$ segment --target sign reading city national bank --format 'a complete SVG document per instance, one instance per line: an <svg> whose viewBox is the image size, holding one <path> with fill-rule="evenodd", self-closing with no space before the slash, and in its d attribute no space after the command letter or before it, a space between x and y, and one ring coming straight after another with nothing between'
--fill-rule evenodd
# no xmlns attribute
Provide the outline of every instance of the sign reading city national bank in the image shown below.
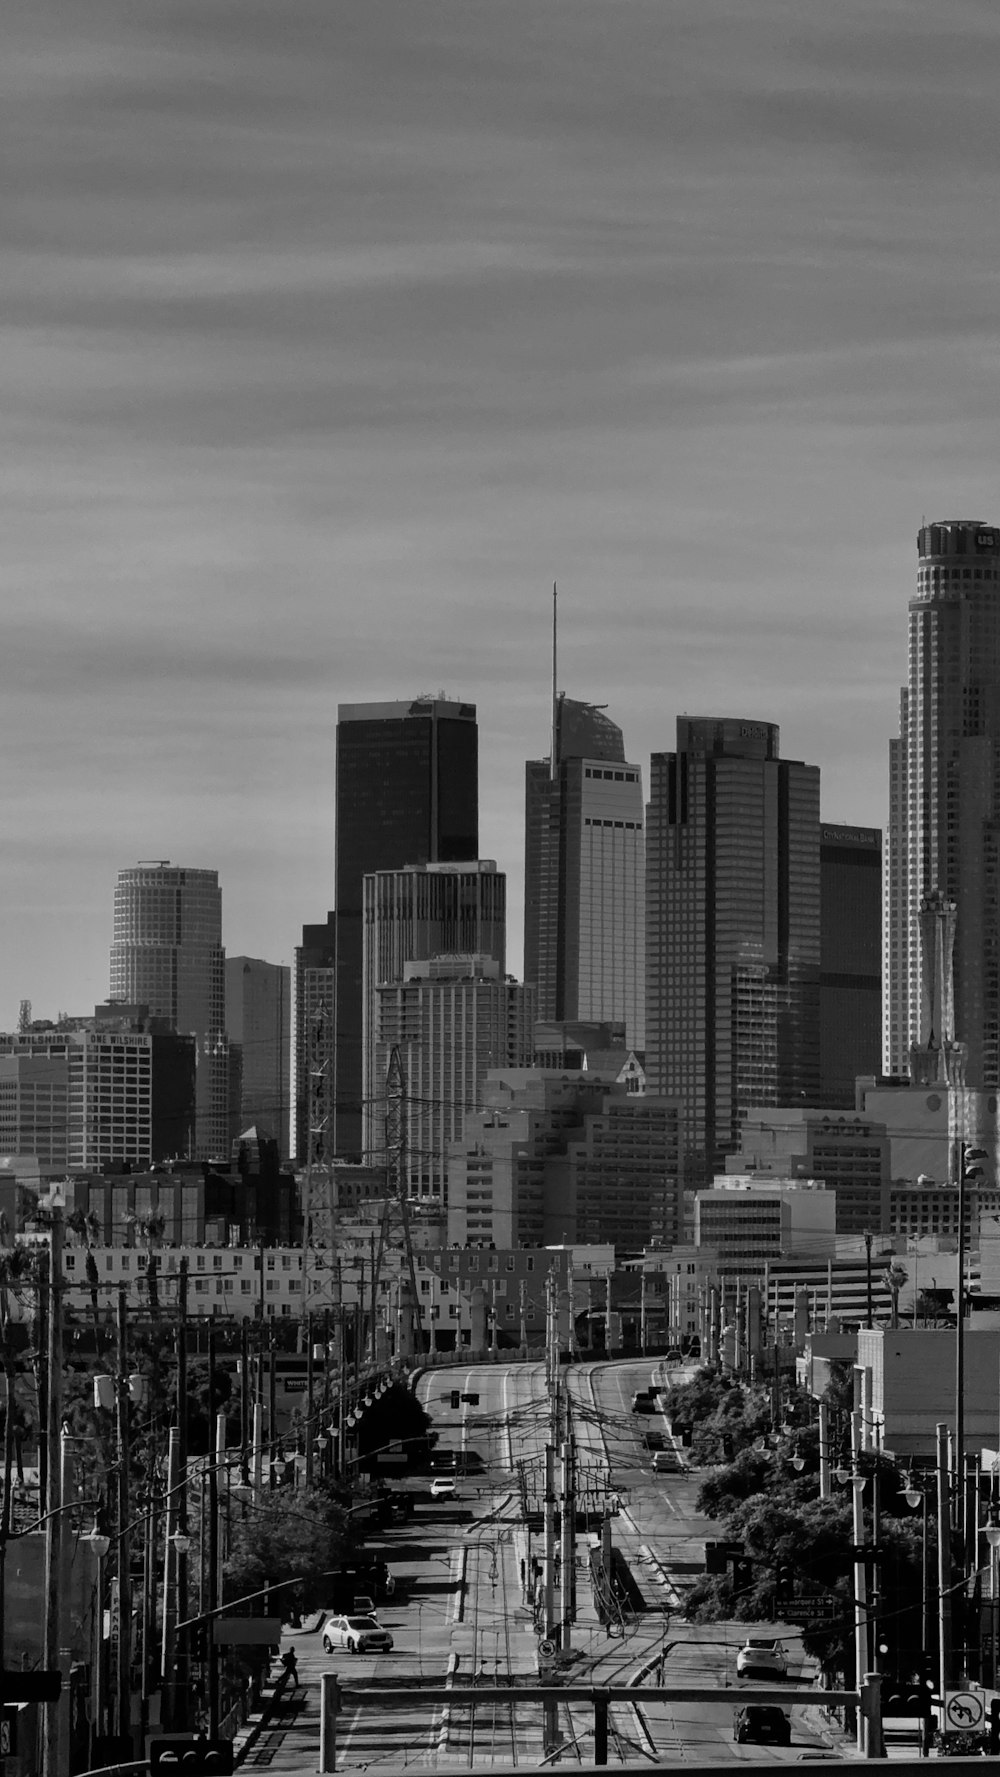
<svg viewBox="0 0 1000 1777"><path fill-rule="evenodd" d="M864 845L875 847L879 846L881 841L881 830L822 825L820 829L821 842L837 842Z"/></svg>

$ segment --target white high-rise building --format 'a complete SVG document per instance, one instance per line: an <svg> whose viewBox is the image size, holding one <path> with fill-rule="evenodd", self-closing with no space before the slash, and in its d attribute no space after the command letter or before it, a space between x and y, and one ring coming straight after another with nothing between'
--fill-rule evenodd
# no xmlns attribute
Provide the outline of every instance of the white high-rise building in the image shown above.
<svg viewBox="0 0 1000 1777"><path fill-rule="evenodd" d="M35 1155L43 1172L128 1166L137 1171L149 1166L152 1155L153 1035L144 1032L106 1031L62 1026L0 1035L0 1153Z"/></svg>
<svg viewBox="0 0 1000 1777"><path fill-rule="evenodd" d="M599 708L560 696L554 710L554 753L550 758L526 763L524 975L538 990L539 1018L545 1021L623 1024L629 1047L643 1049L645 1038L645 913L644 803L640 768L625 761L622 732Z"/></svg>
<svg viewBox="0 0 1000 1777"><path fill-rule="evenodd" d="M1000 1085L1000 530L981 521L957 520L926 524L918 534L918 586L909 606L909 673L901 701L900 738L890 742L890 817L887 835L884 982L884 1062L887 1073L906 1074L920 1049L918 1072L926 1080L937 1055L940 1079L958 1083L962 1067L950 1068L949 1051L960 1052L969 1086L986 1088Z"/></svg>
<svg viewBox="0 0 1000 1777"><path fill-rule="evenodd" d="M504 977L496 960L484 955L456 955L405 963L402 981L381 987L378 992L378 1033L375 1048L376 1073L385 1078L392 1047L398 1048L406 1086L404 1105L404 1162L410 1196L446 1197L449 1147L463 1137L466 1116L478 1109L487 1072L497 1067L531 1065L535 1006L534 991Z"/></svg>
<svg viewBox="0 0 1000 1777"><path fill-rule="evenodd" d="M385 1099L385 1060L376 1055L380 989L403 982L406 964L425 962L437 956L483 956L494 960L501 981L505 973L506 878L491 860L452 864L432 863L366 874L363 885L362 1011L362 1074L364 1153L367 1160L380 1157L384 1149Z"/></svg>
<svg viewBox="0 0 1000 1777"><path fill-rule="evenodd" d="M148 861L118 872L114 907L114 940L111 951L110 1000L147 1006L151 1014L168 1019L174 1031L195 1036L197 1062L194 1158L229 1157L229 1048L225 1025L225 959L221 929L221 892L216 871L173 867L168 861Z"/></svg>

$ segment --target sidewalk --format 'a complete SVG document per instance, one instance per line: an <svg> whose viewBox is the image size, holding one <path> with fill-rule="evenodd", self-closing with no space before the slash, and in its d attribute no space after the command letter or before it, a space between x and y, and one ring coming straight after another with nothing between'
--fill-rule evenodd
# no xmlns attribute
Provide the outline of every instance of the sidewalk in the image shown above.
<svg viewBox="0 0 1000 1777"><path fill-rule="evenodd" d="M277 1675L274 1681L265 1680L261 1708L250 1717L234 1739L234 1762L237 1769L263 1765L276 1777L300 1777L303 1771L315 1770L319 1764L320 1710L319 1684L305 1678L300 1669L298 1685L292 1689L287 1672L280 1667L280 1659L289 1647L295 1647L300 1668L307 1657L305 1650L316 1648L325 1613L319 1612L294 1629L287 1624L282 1626L280 1646L271 1663L271 1672Z"/></svg>

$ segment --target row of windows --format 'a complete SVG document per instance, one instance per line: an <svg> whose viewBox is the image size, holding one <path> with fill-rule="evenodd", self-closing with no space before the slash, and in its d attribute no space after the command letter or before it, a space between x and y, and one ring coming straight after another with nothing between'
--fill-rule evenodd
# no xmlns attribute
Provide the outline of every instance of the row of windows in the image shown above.
<svg viewBox="0 0 1000 1777"><path fill-rule="evenodd" d="M638 782L638 772L585 767L584 777L590 779L634 783Z"/></svg>

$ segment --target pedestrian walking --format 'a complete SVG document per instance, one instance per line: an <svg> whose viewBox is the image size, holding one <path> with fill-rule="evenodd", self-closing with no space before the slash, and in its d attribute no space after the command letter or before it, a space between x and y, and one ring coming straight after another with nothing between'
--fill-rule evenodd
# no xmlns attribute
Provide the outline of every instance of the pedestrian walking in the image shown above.
<svg viewBox="0 0 1000 1777"><path fill-rule="evenodd" d="M283 1655L281 1659L281 1664L289 1678L291 1687L294 1691L298 1686L297 1661L294 1647L290 1647Z"/></svg>

